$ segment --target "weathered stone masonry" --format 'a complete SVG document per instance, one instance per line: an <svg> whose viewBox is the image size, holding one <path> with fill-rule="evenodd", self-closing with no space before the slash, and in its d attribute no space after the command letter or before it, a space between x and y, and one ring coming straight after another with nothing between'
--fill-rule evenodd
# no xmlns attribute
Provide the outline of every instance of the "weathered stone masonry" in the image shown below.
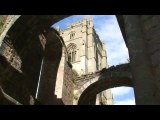
<svg viewBox="0 0 160 120"><path fill-rule="evenodd" d="M7 27L2 34L1 38L5 35L4 32L8 34L7 35L11 40L12 45L9 47L13 46L14 49L17 54L21 60L21 72L14 70L14 69L7 60L9 60L9 58L2 56L4 55L3 53L1 57L4 59L4 62L1 61L2 66L4 66L2 70L1 71L2 76L1 77L1 85L5 91L6 92L17 100L24 104L29 104L29 96L31 95L34 97L36 93L40 70L41 62L43 57L44 51L44 46L40 40L39 35L43 35L45 38L48 33L48 29L52 24L52 23L57 21L57 19L62 19L60 18L48 16L34 16L30 15L32 16L21 16L14 22L13 22L11 26L10 25L7 33ZM5 45L4 41L2 38L1 40L2 46ZM4 50L1 52L8 51L6 46L6 50L2 49ZM53 22L49 22L50 19ZM13 54L9 55L13 57ZM8 72L3 72L3 71L7 71ZM6 66L7 64L8 68ZM5 38L6 40L6 35Z"/></svg>
<svg viewBox="0 0 160 120"><path fill-rule="evenodd" d="M105 90L110 88L123 86L134 87L133 83L133 79L132 75L130 71L130 67L129 64L123 64L121 65L113 66L107 69L104 69L98 73L96 77L92 79L92 84L88 85L87 82L84 86L83 84L82 94L80 96L78 100L78 104L81 105L94 105L95 103L95 99L97 94Z"/></svg>
<svg viewBox="0 0 160 120"><path fill-rule="evenodd" d="M160 92L159 75L159 63L160 65L159 56L159 37L160 39L159 32L159 27L160 25L158 21L159 21L160 17L159 15L133 15L127 16L129 15L125 15L123 16L117 16L118 21L125 40L127 46L129 50L129 54L130 58L132 71L134 78L135 88L135 92L136 104L159 104L160 99L159 90Z"/></svg>
<svg viewBox="0 0 160 120"><path fill-rule="evenodd" d="M3 55L1 56L6 57L7 62L9 62L12 67L13 67L20 72L21 72L21 60L17 53L16 52L13 45L12 40L11 42L10 38L7 38L7 36L3 43L0 49L0 55Z"/></svg>
<svg viewBox="0 0 160 120"><path fill-rule="evenodd" d="M73 86L74 88L73 83L73 76L72 78L73 73L72 69L71 64L66 61L65 61L64 76L63 88L62 97L63 95L62 99L65 105L72 105L73 103L73 88L74 90Z"/></svg>
<svg viewBox="0 0 160 120"><path fill-rule="evenodd" d="M44 34L45 38L48 33L48 29L52 24L68 16L42 15L37 16L33 15L24 16L26 15L18 16L19 15L11 16L7 16L6 20L11 22L7 22L6 27L2 33L0 39L0 46L1 51L0 60L0 84L6 93L8 94L23 104L28 104L29 98L30 95L35 96L40 71L41 63L44 53L44 46L40 43L39 35ZM131 64L130 65L131 69L131 73L133 76L133 83L135 94L136 104L160 104L160 84L159 80L160 76L159 71L160 73L159 66L160 62L159 55L160 54L159 47L159 40L160 36L159 32L160 24L159 22L160 16L158 15L121 15L120 16L116 16L119 24L127 46L129 50ZM80 104L90 104L92 103L91 99L87 99L88 95L94 98L96 93L101 89L100 85L107 83L106 81L101 82L93 84L86 89L82 94L81 100ZM103 88L113 87L120 83L115 82L115 84L111 83L111 86L104 86ZM6 36L11 42L4 41ZM7 46L5 51L2 46ZM12 55L6 56L6 54L16 54ZM11 65L10 62L12 63L12 59L14 64ZM97 91L94 91L96 87L97 85ZM5 104L5 102L1 102L1 104ZM129 29L133 27L135 29ZM17 69L14 69L16 65ZM21 73L18 69L21 69ZM10 18L10 20L7 19Z"/></svg>

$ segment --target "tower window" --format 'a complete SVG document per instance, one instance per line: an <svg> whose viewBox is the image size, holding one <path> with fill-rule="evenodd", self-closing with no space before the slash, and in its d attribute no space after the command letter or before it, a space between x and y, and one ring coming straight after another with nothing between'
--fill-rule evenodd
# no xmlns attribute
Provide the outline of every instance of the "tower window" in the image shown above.
<svg viewBox="0 0 160 120"><path fill-rule="evenodd" d="M75 33L71 33L70 35L70 39L73 39L75 35Z"/></svg>
<svg viewBox="0 0 160 120"><path fill-rule="evenodd" d="M71 62L71 63L76 61L76 53L77 55L76 45L72 43L70 44L69 45L67 49L68 51L68 61Z"/></svg>

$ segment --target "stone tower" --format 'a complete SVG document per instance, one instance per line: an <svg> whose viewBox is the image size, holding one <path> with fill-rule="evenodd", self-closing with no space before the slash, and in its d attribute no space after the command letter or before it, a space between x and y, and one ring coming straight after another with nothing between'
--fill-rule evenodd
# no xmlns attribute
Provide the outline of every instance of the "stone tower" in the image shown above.
<svg viewBox="0 0 160 120"><path fill-rule="evenodd" d="M79 76L86 74L93 73L107 67L107 63L106 48L104 43L102 43L99 37L94 28L93 21L92 19L88 19L84 18L83 20L73 23L68 27L65 30L61 30L60 27L56 27L56 29L60 34L60 35L63 39L66 45L68 53L68 58L71 63L72 63L73 69L74 70L78 73ZM105 95L111 97L111 91L107 91ZM113 103L112 99L108 104L113 104ZM110 96L109 94L110 92Z"/></svg>

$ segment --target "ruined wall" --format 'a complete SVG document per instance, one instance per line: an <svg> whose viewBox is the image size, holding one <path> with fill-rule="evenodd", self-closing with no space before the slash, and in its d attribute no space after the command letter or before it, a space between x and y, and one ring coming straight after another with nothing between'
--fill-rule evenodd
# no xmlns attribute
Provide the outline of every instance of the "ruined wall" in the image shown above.
<svg viewBox="0 0 160 120"><path fill-rule="evenodd" d="M32 15L24 15L20 16L16 15L9 15L8 17L6 16L0 16L0 18L6 18L2 20L5 21L2 26L6 25L5 29L3 29L3 32L0 37L0 59L1 57L0 66L0 84L6 92L8 94L23 104L28 104L29 102L29 95L35 96L39 77L41 62L43 57L44 49L44 45L39 35L46 35L47 31L46 30L55 22L65 17L63 16L44 16L36 15L38 16Z"/></svg>
<svg viewBox="0 0 160 120"><path fill-rule="evenodd" d="M160 66L160 61L159 57L160 53L159 49L160 47L159 40L160 36L159 31L160 33L159 27L160 29L160 22L159 24L160 16L158 15L124 15L122 16L117 16L117 19L121 28L124 39L129 50L130 59L131 63L132 73L134 76L135 92L136 104L159 104L160 98L160 79L159 72L160 74L160 69L159 64Z"/></svg>
<svg viewBox="0 0 160 120"><path fill-rule="evenodd" d="M74 105L77 105L77 103L80 97L85 90L87 88L99 80L100 74L101 71L97 71L97 72L91 74L87 74L76 78L74 82L75 83L74 90L74 100L73 98ZM104 90L103 93L101 90L99 94L98 92L96 98L93 98L96 100L95 103L92 104L101 105L113 105L113 97L111 91L111 89L106 89L108 90ZM92 90L90 91L94 93L94 91ZM107 83L108 82L104 83L107 84Z"/></svg>
<svg viewBox="0 0 160 120"><path fill-rule="evenodd" d="M149 56L150 56L151 66L152 64L152 69L151 73L152 72L154 76L156 81L155 81L158 86L157 93L156 91L157 96L160 96L159 94L160 86L160 22L159 24L160 19L160 15L141 15L140 17L142 30L144 39L146 40L147 51ZM160 100L160 97L157 98Z"/></svg>
<svg viewBox="0 0 160 120"><path fill-rule="evenodd" d="M0 15L0 35L2 33L4 29L3 29L5 22L5 21L7 17L7 15Z"/></svg>
<svg viewBox="0 0 160 120"><path fill-rule="evenodd" d="M19 100L26 101L23 99L30 100L27 98L28 92L27 94L28 89L24 89L27 88L26 86L23 78L24 76L21 69L22 62L19 55L17 53L14 47L12 42L9 38L5 38L5 39L2 44L0 48L0 81L0 85L5 89L8 94L13 95L11 96ZM16 94L18 91L19 95Z"/></svg>
<svg viewBox="0 0 160 120"><path fill-rule="evenodd" d="M72 105L73 103L73 91L74 87L73 80L73 73L72 69L71 64L66 61L65 60L64 75L63 90L62 95L62 99L65 105Z"/></svg>
<svg viewBox="0 0 160 120"><path fill-rule="evenodd" d="M78 76L74 81L74 89L73 104L76 105L77 105L78 100L80 96L86 87L93 83L94 82L98 80L97 76L99 76L100 72L95 72L97 73L85 74L87 75Z"/></svg>
<svg viewBox="0 0 160 120"><path fill-rule="evenodd" d="M4 24L4 20L2 16L0 16L0 34L1 34L3 30L2 29Z"/></svg>
<svg viewBox="0 0 160 120"><path fill-rule="evenodd" d="M0 55L1 55L6 58L6 61L10 63L11 66L20 72L22 72L21 69L21 62L22 62L15 49L12 42L9 38L6 38L3 43L1 47L0 48Z"/></svg>
<svg viewBox="0 0 160 120"><path fill-rule="evenodd" d="M87 85L88 84L83 85L83 91L78 101L78 105L93 105L95 104L94 100L95 100L97 94L107 89L111 89L109 88L124 86L133 87L133 78L131 73L130 70L129 64L120 64L122 65L113 66L107 69L103 69L100 74L100 75L92 79L91 83L93 84ZM110 100L110 97L109 98Z"/></svg>
<svg viewBox="0 0 160 120"><path fill-rule="evenodd" d="M160 46L160 22L159 24L160 16L158 15L142 15L141 18L142 29L144 34L145 35L143 35L147 43L146 43L147 45L148 55L150 55L150 59L152 64L152 66L157 73L160 73ZM159 79L160 77L158 77L157 76L159 82L160 84L160 79ZM157 75L159 76L159 74L155 74Z"/></svg>
<svg viewBox="0 0 160 120"><path fill-rule="evenodd" d="M151 59L153 67L158 67L160 64L160 57L159 59L160 51L160 40L159 42L160 36L160 22L159 24L160 17L159 15L155 16L156 15L142 15L141 18L142 29L144 34L145 35L143 35L145 39L147 42L147 48L148 52L151 57Z"/></svg>
<svg viewBox="0 0 160 120"><path fill-rule="evenodd" d="M7 32L7 35L4 34L0 37L2 38L4 37L3 41L1 41L0 54L1 52L0 56L4 59L5 63L1 61L0 61L3 66L4 66L4 70L0 71L2 76L1 79L1 85L9 95L10 95L16 99L24 104L28 104L29 98L29 94L33 96L35 95L39 73L40 66L43 53L43 49L40 42L38 35L42 32L39 27L33 29L34 25L35 26L36 21L34 16L23 16L16 21ZM1 71L8 71L4 73ZM31 21L35 21L35 22L31 22ZM7 20L10 21L10 19Z"/></svg>
<svg viewBox="0 0 160 120"><path fill-rule="evenodd" d="M23 104L29 104L29 96L31 95L35 98L39 77L40 69L43 57L45 56L44 63L44 73L42 70L42 77L47 84L43 84L42 88L41 92L46 94L41 94L41 98L45 98L46 99L39 101L45 104L61 104L62 98L60 102L56 100L57 96L52 93L54 93L57 70L59 63L59 52L61 55L61 44L57 45L58 38L53 38L53 36L48 39L48 28L54 23L66 17L67 16L42 15L44 16L38 15L29 15L25 16L25 15L20 16L16 15L11 15L7 16L0 16L1 20L1 28L6 24L6 28L2 30L2 33L0 37L0 59L1 57L0 66L0 73L1 77L0 80L0 84L8 94L19 101ZM71 69L66 62L65 69L66 73L64 73L64 78L66 81L63 88L68 90L64 94L64 100L63 100L65 104L72 104L72 80L71 74ZM47 39L47 46L46 43L46 38Z"/></svg>

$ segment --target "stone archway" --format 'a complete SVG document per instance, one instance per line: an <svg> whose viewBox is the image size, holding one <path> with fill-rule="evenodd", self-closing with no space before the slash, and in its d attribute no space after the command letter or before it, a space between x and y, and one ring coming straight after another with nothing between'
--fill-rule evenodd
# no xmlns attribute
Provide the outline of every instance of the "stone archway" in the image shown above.
<svg viewBox="0 0 160 120"><path fill-rule="evenodd" d="M1 35L0 43L0 56L2 60L0 63L1 68L0 69L1 78L0 79L0 84L1 86L5 91L7 93L17 100L23 104L29 104L29 97L30 95L35 96L36 92L37 85L39 77L40 69L43 56L49 60L52 57L57 58L50 64L55 64L54 69L55 67L55 72L52 71L52 75L56 76L60 60L60 57L62 53L62 46L63 46L60 40L58 33L50 28L53 23L58 21L64 18L66 16L44 16L38 15L40 16L28 15L30 16L22 15L23 16L16 15L11 16L8 16L5 25L6 28ZM54 54L50 54L46 51L52 51L53 53ZM48 92L49 95L53 94ZM54 89L53 91L49 91L54 93ZM49 102L45 104L51 104ZM55 55L56 57L53 56ZM48 89L50 88L49 86Z"/></svg>
<svg viewBox="0 0 160 120"><path fill-rule="evenodd" d="M103 69L97 81L95 82L89 85L90 86L85 85L83 85L87 87L83 87L83 91L78 101L78 105L91 105L95 104L95 99L97 94L105 90L110 88L124 86L133 87L133 82L132 73L131 75L129 64L124 64L114 67L114 66L107 69Z"/></svg>
<svg viewBox="0 0 160 120"><path fill-rule="evenodd" d="M1 83L9 81L13 84L17 84L9 79L16 79L18 84L25 81L31 82L28 87L32 89L30 94L35 94L35 90L33 90L37 82L38 77L40 69L41 62L43 54L43 47L42 43L38 42L39 40L38 34L43 34L47 33L48 28L54 23L68 16L42 15L36 15L38 16L32 15L21 15L23 16L17 15L9 16L6 24L6 28L1 35L0 40L0 45L1 53L0 72L1 76L0 81ZM156 43L158 40L159 22L158 23L159 16L147 16L143 15L139 16L135 15L136 16L121 15L120 17L116 16L116 17L121 19L117 21L119 24L129 51L131 63L131 67L134 80L135 86L135 95L137 104L159 104L160 99L159 90L160 89L159 84L159 61L156 61L156 56L158 56L160 52L158 51L159 47ZM7 58L3 56L4 48L7 45L8 50L8 54L10 54ZM18 99L24 99L26 104L25 97L18 97ZM20 88L16 90L19 91L24 87L20 85ZM13 58L13 55L17 60L16 62ZM152 44L156 50L152 49ZM29 42L33 42L30 46ZM14 89L9 90L14 92ZM28 66L33 65L32 68ZM21 94L24 95L23 91ZM7 42L3 41L6 40ZM23 62L23 64L20 63Z"/></svg>

